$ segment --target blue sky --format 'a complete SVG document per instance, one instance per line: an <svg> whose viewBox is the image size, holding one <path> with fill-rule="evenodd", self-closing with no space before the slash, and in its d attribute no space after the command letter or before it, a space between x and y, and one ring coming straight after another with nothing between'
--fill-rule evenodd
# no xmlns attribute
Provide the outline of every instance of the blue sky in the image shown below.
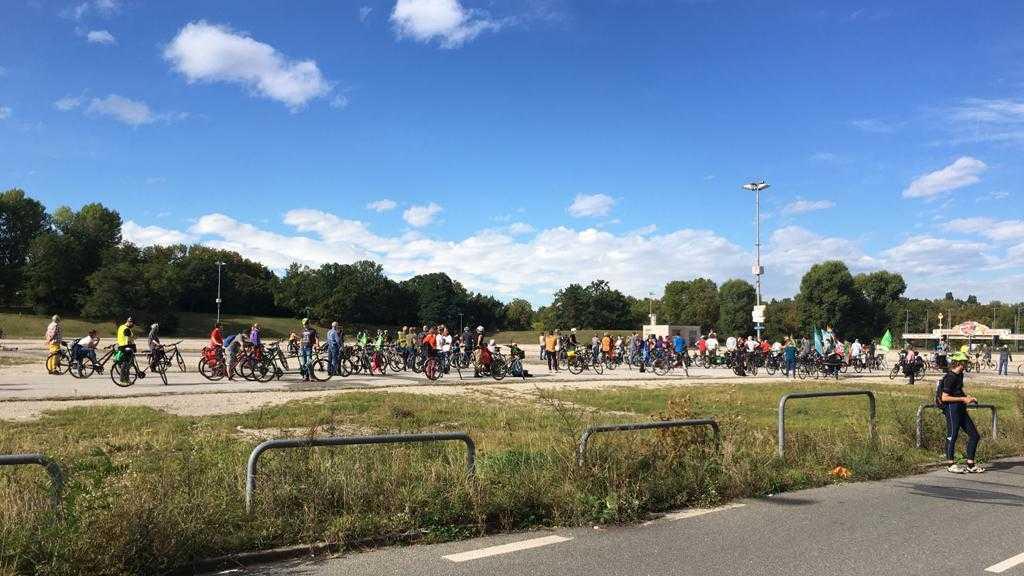
<svg viewBox="0 0 1024 576"><path fill-rule="evenodd" d="M1007 300L1024 300L1024 35L1024 3L876 2L449 0L294 2L148 2L121 0L39 1L4 2L0 39L0 187L20 187L50 207L100 201L122 212L126 238L140 244L186 241L231 248L280 270L287 264L376 259L395 279L432 271L445 271L474 290L546 304L559 286L601 278L641 298L673 279L750 277L754 237L753 200L739 185L756 178L772 184L761 198L766 296L790 296L809 265L825 259L843 258L855 272L886 268L905 274L911 295L940 297L946 291Z"/></svg>

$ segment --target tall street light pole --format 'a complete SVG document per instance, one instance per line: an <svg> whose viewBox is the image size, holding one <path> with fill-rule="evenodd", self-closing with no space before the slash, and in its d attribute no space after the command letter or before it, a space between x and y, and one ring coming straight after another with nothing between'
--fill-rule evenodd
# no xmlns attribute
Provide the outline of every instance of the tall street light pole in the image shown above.
<svg viewBox="0 0 1024 576"><path fill-rule="evenodd" d="M217 315L216 322L220 324L221 318L221 305L222 301L221 294L221 289L222 267L226 265L223 261L218 261L214 264L216 264L218 268L218 283L216 303L217 307Z"/></svg>
<svg viewBox="0 0 1024 576"><path fill-rule="evenodd" d="M756 302L757 310L761 311L762 300L761 289L761 280L764 270L760 262L760 250L761 246L760 233L760 208L759 197L760 191L765 190L771 186L764 181L759 182L751 182L741 186L746 190L755 192L755 231L756 239L755 243L756 255L756 259L753 269L756 281ZM755 326L758 339L760 340L763 325L762 320L756 322Z"/></svg>

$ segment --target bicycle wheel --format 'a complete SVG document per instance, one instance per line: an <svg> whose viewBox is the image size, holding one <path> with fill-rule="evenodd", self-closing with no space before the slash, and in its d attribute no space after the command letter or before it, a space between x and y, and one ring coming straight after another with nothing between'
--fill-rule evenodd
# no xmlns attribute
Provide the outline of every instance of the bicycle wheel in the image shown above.
<svg viewBox="0 0 1024 576"><path fill-rule="evenodd" d="M276 376L278 371L272 360L265 357L253 367L253 375L256 380L262 383L268 382Z"/></svg>
<svg viewBox="0 0 1024 576"><path fill-rule="evenodd" d="M853 366L855 373L861 373L863 369L863 365L861 362L857 361L855 362L854 362Z"/></svg>
<svg viewBox="0 0 1024 576"><path fill-rule="evenodd" d="M669 360L661 358L658 358L654 360L652 368L655 374L659 376L663 376L667 374L669 370Z"/></svg>
<svg viewBox="0 0 1024 576"><path fill-rule="evenodd" d="M584 367L582 361L576 356L571 356L568 361L568 369L572 374L577 375L583 371Z"/></svg>
<svg viewBox="0 0 1024 576"><path fill-rule="evenodd" d="M435 381L441 377L442 372L440 368L439 363L436 358L428 358L424 363L422 370L423 374L427 377L428 380Z"/></svg>
<svg viewBox="0 0 1024 576"><path fill-rule="evenodd" d="M392 371L397 372L404 371L406 368L406 363L404 358L402 355L395 353L388 355L388 363Z"/></svg>
<svg viewBox="0 0 1024 576"><path fill-rule="evenodd" d="M492 358L490 369L490 374L495 380L500 381L507 375L507 366L504 361L499 358Z"/></svg>
<svg viewBox="0 0 1024 576"><path fill-rule="evenodd" d="M329 370L329 365L327 360L321 358L312 362L310 374L313 380L322 382L330 379L332 375Z"/></svg>
<svg viewBox="0 0 1024 576"><path fill-rule="evenodd" d="M182 355L177 349L175 352L175 356L178 368L181 373L185 373L187 371L185 362Z"/></svg>
<svg viewBox="0 0 1024 576"><path fill-rule="evenodd" d="M899 374L900 370L900 366L899 365L895 365L892 369L889 374L890 380L895 379L895 377Z"/></svg>
<svg viewBox="0 0 1024 576"><path fill-rule="evenodd" d="M778 368L774 362L767 362L764 367L766 372L769 376L773 376L777 371Z"/></svg>
<svg viewBox="0 0 1024 576"><path fill-rule="evenodd" d="M70 368L70 357L67 351L63 349L61 349L52 353L47 357L46 366L49 373L53 375L62 375L68 372ZM53 367L51 370L51 361Z"/></svg>
<svg viewBox="0 0 1024 576"><path fill-rule="evenodd" d="M211 381L217 381L222 379L225 375L223 368L218 365L210 365L208 359L204 357L200 361L198 367L199 371L204 378Z"/></svg>
<svg viewBox="0 0 1024 576"><path fill-rule="evenodd" d="M111 367L110 374L111 379L118 387L128 387L133 385L136 381L138 377L138 372L135 368L134 363L129 360L121 360L123 361L113 363Z"/></svg>
<svg viewBox="0 0 1024 576"><path fill-rule="evenodd" d="M83 379L88 378L95 372L96 366L88 359L82 359L71 366L70 371L73 377Z"/></svg>
<svg viewBox="0 0 1024 576"><path fill-rule="evenodd" d="M159 375L163 385L167 386L168 380L166 374L166 369L168 364L161 362L155 367L155 370Z"/></svg>

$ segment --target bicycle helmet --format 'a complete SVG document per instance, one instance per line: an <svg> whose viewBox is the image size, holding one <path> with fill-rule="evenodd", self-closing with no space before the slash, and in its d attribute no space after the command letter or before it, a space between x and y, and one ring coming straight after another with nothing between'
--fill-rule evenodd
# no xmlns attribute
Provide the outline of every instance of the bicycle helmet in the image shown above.
<svg viewBox="0 0 1024 576"><path fill-rule="evenodd" d="M949 362L968 362L968 357L966 353L962 351L953 353L949 357Z"/></svg>
<svg viewBox="0 0 1024 576"><path fill-rule="evenodd" d="M476 329L478 333L482 333L484 331L484 327L482 326L478 326Z"/></svg>

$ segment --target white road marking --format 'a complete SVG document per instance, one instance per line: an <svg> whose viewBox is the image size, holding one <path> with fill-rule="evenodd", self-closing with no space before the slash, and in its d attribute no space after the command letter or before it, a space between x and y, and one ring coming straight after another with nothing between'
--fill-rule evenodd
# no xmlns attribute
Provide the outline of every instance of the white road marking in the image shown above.
<svg viewBox="0 0 1024 576"><path fill-rule="evenodd" d="M668 514L657 520L645 522L643 526L650 525L660 521L674 521L696 517L727 510L744 507L746 504L738 503L731 503L716 508L696 509L690 509Z"/></svg>
<svg viewBox="0 0 1024 576"><path fill-rule="evenodd" d="M986 572L995 573L1002 573L1016 566L1024 563L1024 552L1001 562L993 565L985 569Z"/></svg>
<svg viewBox="0 0 1024 576"><path fill-rule="evenodd" d="M506 544L493 546L471 551L444 556L442 557L452 562L463 562L530 549L572 540L572 537L565 537L557 535L553 535Z"/></svg>

